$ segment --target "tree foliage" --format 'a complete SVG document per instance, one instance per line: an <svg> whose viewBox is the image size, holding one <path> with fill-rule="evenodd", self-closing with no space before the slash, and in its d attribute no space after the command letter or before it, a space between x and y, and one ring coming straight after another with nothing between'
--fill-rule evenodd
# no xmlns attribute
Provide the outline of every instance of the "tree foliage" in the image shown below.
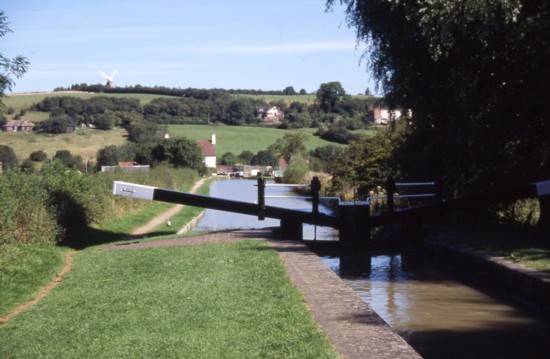
<svg viewBox="0 0 550 359"><path fill-rule="evenodd" d="M550 51L550 2L543 0L467 0L463 1L441 0L428 1L412 0L399 1L379 0L340 0L346 5L349 23L356 28L358 38L369 43L370 66L391 103L412 109L413 115L410 126L410 134L395 154L396 161L407 176L418 178L442 176L448 189L455 194L481 190L485 188L524 183L550 177L550 123L547 119L550 97L547 87L550 82ZM337 0L328 0L328 6L333 5Z"/></svg>
<svg viewBox="0 0 550 359"><path fill-rule="evenodd" d="M0 97L3 96L5 91L11 89L14 84L14 78L20 78L27 70L30 64L26 58L22 56L17 56L11 59L0 52ZM9 27L8 18L2 10L0 10L0 39L12 31ZM0 114L4 112L4 105L0 100Z"/></svg>
<svg viewBox="0 0 550 359"><path fill-rule="evenodd" d="M0 145L0 162L2 162L2 167L4 170L16 167L18 163L17 157L16 157L15 153L11 147L4 145Z"/></svg>

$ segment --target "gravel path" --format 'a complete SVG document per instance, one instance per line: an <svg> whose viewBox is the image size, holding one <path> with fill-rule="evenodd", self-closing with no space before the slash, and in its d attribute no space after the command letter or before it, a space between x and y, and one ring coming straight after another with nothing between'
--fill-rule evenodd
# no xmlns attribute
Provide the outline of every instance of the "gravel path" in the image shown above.
<svg viewBox="0 0 550 359"><path fill-rule="evenodd" d="M142 235L153 231L157 227L162 224L164 224L171 218L175 215L180 212L185 205L177 204L154 218L144 225L135 229L131 234L134 235ZM194 194L206 180L208 178L202 178L193 185L189 192Z"/></svg>

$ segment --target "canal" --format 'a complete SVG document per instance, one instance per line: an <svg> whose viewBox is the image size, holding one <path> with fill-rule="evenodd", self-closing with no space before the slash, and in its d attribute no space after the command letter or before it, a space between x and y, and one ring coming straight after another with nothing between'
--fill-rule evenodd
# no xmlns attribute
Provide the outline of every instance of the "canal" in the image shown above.
<svg viewBox="0 0 550 359"><path fill-rule="evenodd" d="M355 254L338 257L322 257L323 262L339 275L398 333L406 340L425 358L550 358L550 325L536 314L484 289L485 285L470 277L462 276L459 268L450 268L419 250L409 250L398 253L370 255ZM260 228L280 225L278 220L268 219L259 222L256 217L212 210L207 210L195 230L204 231L243 228ZM254 180L219 180L211 186L210 195L220 197L255 202L257 194ZM289 198L267 198L266 204L270 205L311 210L311 203L303 199ZM329 228L317 228L317 240L337 239L337 232ZM285 188L268 188L266 195L293 195ZM304 238L312 239L314 235L314 226L304 226Z"/></svg>

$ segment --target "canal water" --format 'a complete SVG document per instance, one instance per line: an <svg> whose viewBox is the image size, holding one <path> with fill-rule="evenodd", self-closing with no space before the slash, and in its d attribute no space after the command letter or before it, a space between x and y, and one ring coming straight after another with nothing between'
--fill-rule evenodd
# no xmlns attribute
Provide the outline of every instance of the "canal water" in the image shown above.
<svg viewBox="0 0 550 359"><path fill-rule="evenodd" d="M407 251L398 254L364 255L357 254L338 257L322 257L323 262L338 274L397 332L406 340L425 358L550 358L550 327L547 322L531 312L484 290L483 284L475 282L475 278L464 279L422 251ZM211 210L207 210L197 227L197 231L243 228L259 228L278 225L280 221L269 219L260 222L254 217ZM221 180L211 186L210 195L246 201L255 202L257 195L255 181L239 180ZM265 200L268 205L311 210L311 203L302 199L274 199ZM337 239L337 232L328 228L317 229L317 239ZM265 195L292 195L286 188L268 188ZM304 226L304 238L313 238L313 226Z"/></svg>

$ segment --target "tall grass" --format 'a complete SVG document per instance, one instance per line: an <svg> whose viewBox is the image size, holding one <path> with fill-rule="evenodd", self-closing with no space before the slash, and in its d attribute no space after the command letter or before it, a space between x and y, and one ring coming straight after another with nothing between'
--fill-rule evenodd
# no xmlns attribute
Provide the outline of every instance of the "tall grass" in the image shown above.
<svg viewBox="0 0 550 359"><path fill-rule="evenodd" d="M45 166L40 173L29 173L9 171L0 177L0 245L11 243L44 243L73 242L78 240L78 236L90 225L99 225L143 208L148 202L111 196L112 181L120 180L161 187L178 188L191 183L198 177L196 171L188 169L178 169L161 166L152 169L148 172L136 173L125 173L119 172L88 175L64 167L61 163L55 161Z"/></svg>

